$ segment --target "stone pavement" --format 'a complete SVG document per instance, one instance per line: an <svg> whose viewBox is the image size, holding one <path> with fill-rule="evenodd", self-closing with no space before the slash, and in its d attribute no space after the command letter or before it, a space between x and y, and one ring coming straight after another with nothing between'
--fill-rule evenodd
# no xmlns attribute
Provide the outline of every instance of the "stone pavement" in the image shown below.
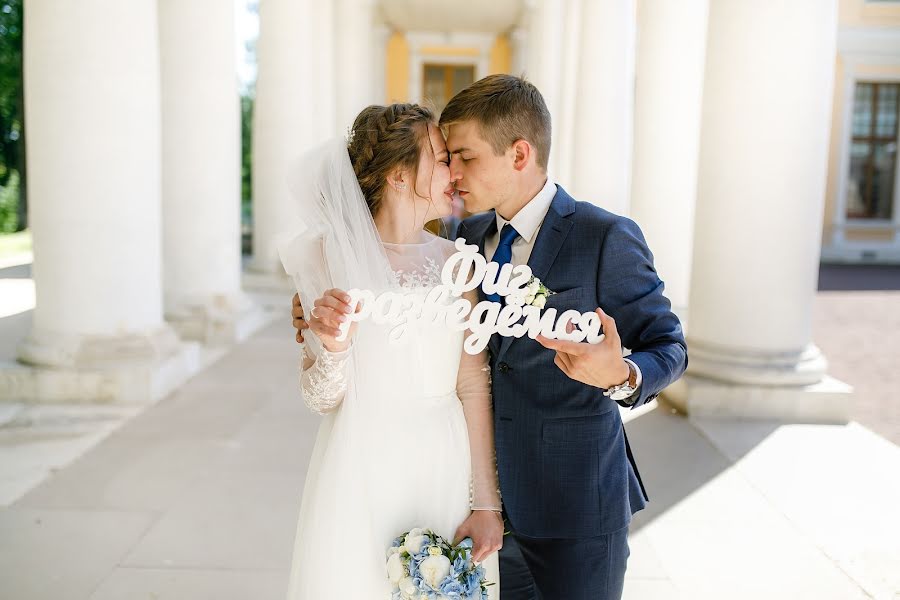
<svg viewBox="0 0 900 600"><path fill-rule="evenodd" d="M278 320L221 358L172 395L149 408L109 405L76 406L0 404L0 599L5 600L262 600L283 598L305 470L318 420L299 403L296 376L297 347L292 341L282 294L264 297ZM855 418L865 425L825 426L690 421L659 405L625 413L628 432L652 502L633 522L625 598L630 600L728 598L900 599L900 477L900 449L885 438L900 444L900 420L893 392L898 382L895 356L900 355L900 269L879 269L877 273L823 267L814 316L814 337L831 361L830 373L858 387ZM0 269L0 347L0 361L14 359L15 345L30 328L33 295L28 264Z"/></svg>
<svg viewBox="0 0 900 600"><path fill-rule="evenodd" d="M12 600L278 600L284 596L301 490L317 421L302 405L297 394L297 353L284 319L254 335L169 397L124 423L91 449L4 508L0 508L0 598ZM683 599L900 598L900 520L896 509L900 504L900 449L858 425L820 426L692 422L659 406L629 412L627 428L652 501L633 523L626 599ZM11 440L4 438L1 461L7 460Z"/></svg>
<svg viewBox="0 0 900 600"><path fill-rule="evenodd" d="M900 266L823 265L820 270L819 291L815 300L813 314L813 339L828 358L830 375L853 386L855 391L852 419L900 446Z"/></svg>

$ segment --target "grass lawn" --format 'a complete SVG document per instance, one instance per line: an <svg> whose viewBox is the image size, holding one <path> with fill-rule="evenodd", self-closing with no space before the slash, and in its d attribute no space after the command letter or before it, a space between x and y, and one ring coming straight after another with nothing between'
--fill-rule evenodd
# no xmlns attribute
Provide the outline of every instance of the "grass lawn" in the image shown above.
<svg viewBox="0 0 900 600"><path fill-rule="evenodd" d="M0 234L0 259L7 258L32 251L32 236L30 230L26 230L20 232L9 234Z"/></svg>

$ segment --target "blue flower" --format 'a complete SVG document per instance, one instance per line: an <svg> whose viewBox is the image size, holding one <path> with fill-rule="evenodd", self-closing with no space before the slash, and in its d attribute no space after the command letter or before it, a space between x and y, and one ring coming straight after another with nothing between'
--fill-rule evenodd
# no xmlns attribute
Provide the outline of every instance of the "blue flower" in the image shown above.
<svg viewBox="0 0 900 600"><path fill-rule="evenodd" d="M463 584L459 582L459 580L455 578L447 578L442 584L439 591L445 596L454 600L458 600L462 598L465 591Z"/></svg>
<svg viewBox="0 0 900 600"><path fill-rule="evenodd" d="M473 541L472 539L467 537L462 540L458 545L457 543L457 548L465 548L469 549L473 548Z"/></svg>
<svg viewBox="0 0 900 600"><path fill-rule="evenodd" d="M467 557L463 555L459 555L452 563L454 572L462 573L468 571L471 565Z"/></svg>
<svg viewBox="0 0 900 600"><path fill-rule="evenodd" d="M476 569L469 572L466 576L465 588L470 595L477 590L480 586L483 579L483 573L479 573L479 569Z"/></svg>

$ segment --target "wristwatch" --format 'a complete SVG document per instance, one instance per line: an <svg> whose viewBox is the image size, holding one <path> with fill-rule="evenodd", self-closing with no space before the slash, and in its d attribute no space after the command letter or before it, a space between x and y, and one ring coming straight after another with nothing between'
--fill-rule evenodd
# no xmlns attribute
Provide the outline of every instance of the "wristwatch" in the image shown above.
<svg viewBox="0 0 900 600"><path fill-rule="evenodd" d="M637 389L638 385L638 373L634 364L630 360L625 360L629 370L629 375L625 382L621 384L613 386L604 391L603 395L608 397L615 401L621 401L625 400L633 395Z"/></svg>

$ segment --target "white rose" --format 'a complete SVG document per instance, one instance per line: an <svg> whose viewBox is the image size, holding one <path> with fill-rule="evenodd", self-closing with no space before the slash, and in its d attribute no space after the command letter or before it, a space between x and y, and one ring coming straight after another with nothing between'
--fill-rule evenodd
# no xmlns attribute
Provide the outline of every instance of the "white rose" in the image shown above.
<svg viewBox="0 0 900 600"><path fill-rule="evenodd" d="M405 538L403 546L409 554L416 554L420 552L427 539L423 530L419 528L415 528L410 531Z"/></svg>
<svg viewBox="0 0 900 600"><path fill-rule="evenodd" d="M541 295L536 297L532 303L532 305L537 307L541 309L545 307L547 299L545 295Z"/></svg>
<svg viewBox="0 0 900 600"><path fill-rule="evenodd" d="M535 299L535 295L529 293L525 298L525 304L529 304L529 305L533 304L533 303Z"/></svg>
<svg viewBox="0 0 900 600"><path fill-rule="evenodd" d="M403 564L399 553L395 553L390 556L387 562L388 577L391 582L396 584L403 578L407 576L408 574L404 565Z"/></svg>
<svg viewBox="0 0 900 600"><path fill-rule="evenodd" d="M401 593L404 598L414 598L418 590L413 579L407 576L401 579L398 583Z"/></svg>
<svg viewBox="0 0 900 600"><path fill-rule="evenodd" d="M534 279L529 285L527 289L529 295L533 296L537 295L541 285L540 281L538 279Z"/></svg>
<svg viewBox="0 0 900 600"><path fill-rule="evenodd" d="M442 581L449 575L451 568L451 561L446 557L442 555L438 556L429 556L420 563L419 570L423 580L434 589L438 589Z"/></svg>

